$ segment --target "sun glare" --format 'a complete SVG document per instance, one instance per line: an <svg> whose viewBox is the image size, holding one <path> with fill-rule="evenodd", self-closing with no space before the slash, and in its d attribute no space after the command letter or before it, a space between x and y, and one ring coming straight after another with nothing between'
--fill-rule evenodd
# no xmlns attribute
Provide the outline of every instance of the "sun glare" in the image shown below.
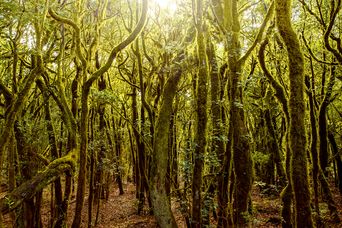
<svg viewBox="0 0 342 228"><path fill-rule="evenodd" d="M153 1L156 5L157 6L161 7L159 8L161 9L173 14L177 9L177 1L173 0L153 0Z"/></svg>

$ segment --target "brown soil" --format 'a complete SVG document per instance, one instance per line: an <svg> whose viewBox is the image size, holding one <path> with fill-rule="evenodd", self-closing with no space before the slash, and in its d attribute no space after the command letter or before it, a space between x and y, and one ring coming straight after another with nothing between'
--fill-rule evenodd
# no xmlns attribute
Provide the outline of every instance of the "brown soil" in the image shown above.
<svg viewBox="0 0 342 228"><path fill-rule="evenodd" d="M148 205L145 205L145 210L141 215L137 215L136 210L137 202L135 198L135 188L133 184L129 183L124 185L125 194L119 196L119 192L116 187L112 187L112 191L108 201L102 201L98 220L98 224L93 227L104 228L122 228L157 227L156 222L153 216L149 215L148 210ZM268 196L261 194L258 187L254 187L252 192L253 204L253 216L251 220L251 227L281 227L280 211L281 205L279 197L275 196ZM44 227L48 227L50 215L49 191L48 189L44 191L44 199L42 213L42 218ZM330 219L329 213L324 203L321 203L322 207L321 212L325 227L342 227L342 225L333 223ZM186 227L184 220L179 210L179 205L173 200L172 207L179 227ZM336 188L332 188L339 213L341 219L342 217L342 198L337 189ZM86 197L82 218L82 227L88 227L88 216L87 211L88 205ZM72 199L69 207L68 228L71 225L75 206L75 200ZM7 214L5 217L5 227L12 227L10 218ZM96 206L94 208L93 223L95 220ZM211 227L216 227L213 223Z"/></svg>

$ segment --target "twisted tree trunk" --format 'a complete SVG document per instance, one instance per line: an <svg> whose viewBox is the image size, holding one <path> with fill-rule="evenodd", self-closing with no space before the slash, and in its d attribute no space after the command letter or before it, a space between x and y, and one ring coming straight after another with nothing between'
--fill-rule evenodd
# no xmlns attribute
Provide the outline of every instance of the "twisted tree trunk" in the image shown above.
<svg viewBox="0 0 342 228"><path fill-rule="evenodd" d="M313 227L310 204L310 194L308 180L306 149L306 145L305 124L304 120L305 116L304 91L304 59L300 47L299 41L294 30L293 30L291 22L291 0L276 0L275 5L277 26L281 36L286 46L288 55L289 65L290 92L289 107L289 121L290 127L289 129L290 149L292 153L291 166L291 178L295 201L295 227Z"/></svg>

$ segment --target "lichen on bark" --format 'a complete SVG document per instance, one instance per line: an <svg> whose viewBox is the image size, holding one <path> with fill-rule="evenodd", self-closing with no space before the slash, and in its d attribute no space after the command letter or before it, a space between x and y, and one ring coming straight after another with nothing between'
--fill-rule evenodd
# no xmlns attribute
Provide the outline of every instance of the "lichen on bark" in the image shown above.
<svg viewBox="0 0 342 228"><path fill-rule="evenodd" d="M306 152L306 138L304 116L305 118L304 89L304 59L300 47L299 41L291 23L291 0L276 0L275 4L277 28L286 46L288 57L290 87L289 108L290 117L289 122L290 126L289 131L289 144L292 156L291 161L291 175L292 189L294 193L295 213L295 227L313 227L310 204L310 194L308 180L308 176Z"/></svg>

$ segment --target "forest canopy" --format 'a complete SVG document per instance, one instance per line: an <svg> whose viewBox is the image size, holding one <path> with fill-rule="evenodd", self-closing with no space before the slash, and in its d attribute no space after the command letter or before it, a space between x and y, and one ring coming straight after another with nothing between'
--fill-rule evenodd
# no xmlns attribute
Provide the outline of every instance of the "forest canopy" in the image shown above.
<svg viewBox="0 0 342 228"><path fill-rule="evenodd" d="M95 227L102 222L99 215L116 190L119 195L134 194L132 202L134 213L142 216L153 215L155 225L162 227L266 227L270 225L288 227L340 226L342 194L342 33L341 0L127 0L0 0L0 227ZM257 217L270 206L265 202L273 202L275 209L264 218ZM132 185L135 193L126 191Z"/></svg>

